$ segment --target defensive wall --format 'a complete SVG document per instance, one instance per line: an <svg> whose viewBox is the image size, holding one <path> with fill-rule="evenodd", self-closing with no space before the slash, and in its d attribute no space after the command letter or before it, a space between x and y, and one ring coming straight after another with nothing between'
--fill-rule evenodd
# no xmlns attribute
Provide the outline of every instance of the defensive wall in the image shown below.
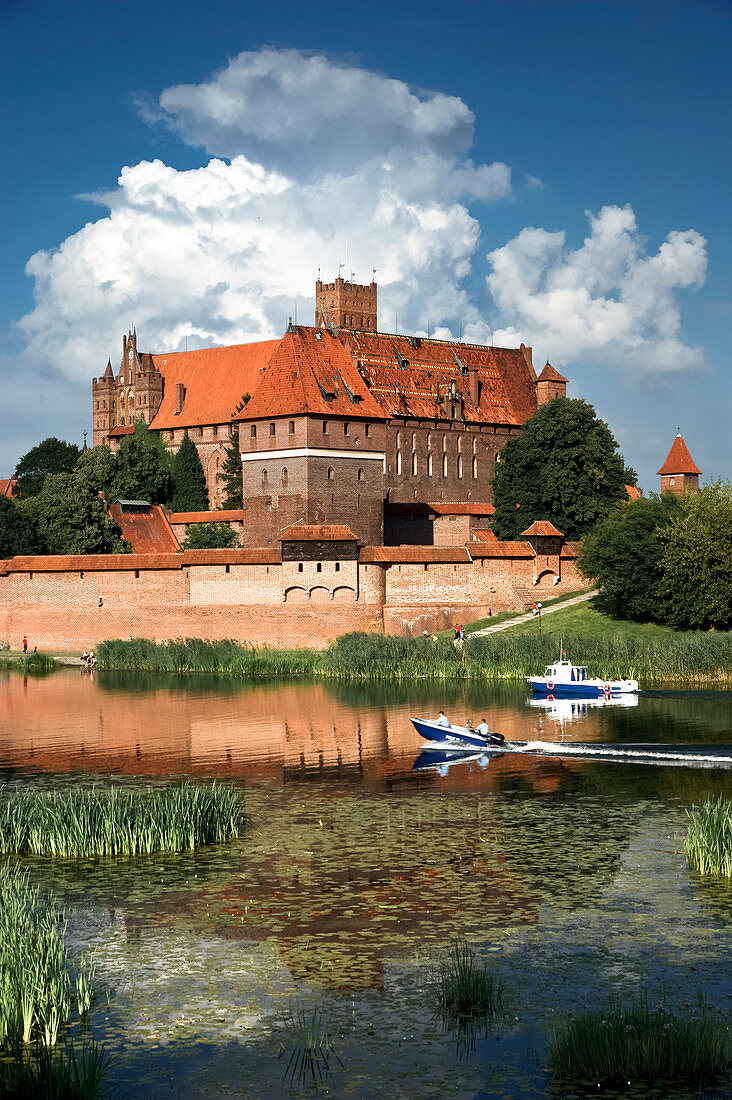
<svg viewBox="0 0 732 1100"><path fill-rule="evenodd" d="M575 545L564 543L558 553L538 555L528 541L443 547L362 547L349 558L338 548L316 560L282 560L281 548L213 550L158 554L17 557L0 563L0 640L8 640L14 649L25 635L31 648L78 651L110 638L146 637L158 641L182 637L229 638L257 645L322 647L343 633L354 630L409 635L445 628L459 621L469 621L577 588L583 583L575 567Z"/></svg>

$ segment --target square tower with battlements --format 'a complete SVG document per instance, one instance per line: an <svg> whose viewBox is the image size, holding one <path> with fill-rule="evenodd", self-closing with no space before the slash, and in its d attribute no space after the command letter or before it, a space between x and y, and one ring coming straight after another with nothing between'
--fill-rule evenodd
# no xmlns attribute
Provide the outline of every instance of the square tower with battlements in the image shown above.
<svg viewBox="0 0 732 1100"><path fill-rule="evenodd" d="M340 277L332 283L324 283L318 278L316 287L315 326L321 328L349 329L377 333L377 284L372 281L370 285L362 285L347 281Z"/></svg>

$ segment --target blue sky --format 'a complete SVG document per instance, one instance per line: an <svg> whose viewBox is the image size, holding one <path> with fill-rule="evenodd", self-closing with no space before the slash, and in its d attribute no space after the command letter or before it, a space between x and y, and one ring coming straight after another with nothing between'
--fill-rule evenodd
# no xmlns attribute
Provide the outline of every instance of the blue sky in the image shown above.
<svg viewBox="0 0 732 1100"><path fill-rule="evenodd" d="M679 426L706 479L732 476L732 388L728 338L732 317L731 98L732 5L726 0L679 3L456 0L446 3L281 3L85 0L4 0L0 14L3 37L2 297L0 331L0 476L10 474L20 455L48 434L80 442L84 428L91 434L90 378L119 361L122 333L135 324L143 351L241 342L278 334L295 308L301 321L311 321L316 270L331 278L342 261L364 282L377 268L381 329L449 334L507 345L531 342L539 369L547 356L608 422L645 489L658 488L657 471Z"/></svg>

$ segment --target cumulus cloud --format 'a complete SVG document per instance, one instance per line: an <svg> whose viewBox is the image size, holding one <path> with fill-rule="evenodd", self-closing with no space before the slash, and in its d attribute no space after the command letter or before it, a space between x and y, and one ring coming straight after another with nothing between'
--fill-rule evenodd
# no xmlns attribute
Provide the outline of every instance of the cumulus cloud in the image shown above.
<svg viewBox="0 0 732 1100"><path fill-rule="evenodd" d="M565 233L528 227L488 256L492 270L486 281L506 327L495 332L495 341L511 345L519 339L539 345L558 366L576 360L613 362L635 371L662 372L699 368L704 357L701 349L686 346L682 335L680 306L675 291L702 285L707 263L705 238L693 230L670 232L655 255L646 255L632 207L604 206L598 214L588 213L590 233L579 249L567 249Z"/></svg>
<svg viewBox="0 0 732 1100"><path fill-rule="evenodd" d="M466 336L486 340L490 330L463 288L479 239L479 223L467 208L469 200L493 201L511 194L511 174L506 164L476 164L469 158L474 116L458 98L416 89L373 72L291 50L242 53L207 83L166 88L155 105L144 105L146 117L171 125L188 144L202 145L213 158L200 168L180 171L156 159L123 168L115 190L92 197L109 211L65 240L58 249L38 252L28 261L27 272L35 281L36 307L20 323L30 361L49 363L80 381L103 369L106 358L116 350L120 333L134 322L144 348L174 350L189 346L243 342L279 335L296 307L301 321L312 322L314 282L320 263L324 280L334 277L345 260L358 279L368 281L376 267L383 327L425 331L428 324L446 334L459 318Z"/></svg>
<svg viewBox="0 0 732 1100"><path fill-rule="evenodd" d="M505 163L477 164L470 157L475 118L463 101L328 58L289 50L264 49L240 54L207 82L166 88L156 101L138 101L149 122L173 129L186 143L204 148L208 162L184 172L155 159L123 168L114 190L93 197L106 211L53 249L37 252L26 264L35 284L35 308L19 322L27 368L50 368L80 383L103 371L108 355L116 363L121 332L135 324L142 348L159 351L251 341L279 335L296 309L300 321L312 323L314 281L320 265L324 279L332 279L347 260L344 274L366 282L377 269L381 328L404 331L448 337L460 330L467 340L502 343L514 346L522 339L548 351L557 363L595 355L665 371L697 363L701 353L683 346L676 291L704 280L705 242L695 232L670 233L656 256L646 257L631 208L607 207L591 220L591 234L578 251L567 250L564 234L529 228L488 256L493 269L487 281L497 312L491 317L467 290L480 243L480 224L471 206L512 196L511 171ZM538 189L541 180L531 175L525 187Z"/></svg>

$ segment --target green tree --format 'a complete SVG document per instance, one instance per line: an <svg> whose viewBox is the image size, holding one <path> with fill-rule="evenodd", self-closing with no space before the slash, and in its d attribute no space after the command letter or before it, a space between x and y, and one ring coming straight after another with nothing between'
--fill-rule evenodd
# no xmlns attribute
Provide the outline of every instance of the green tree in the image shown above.
<svg viewBox="0 0 732 1100"><path fill-rule="evenodd" d="M684 494L679 511L660 535L663 546L661 590L664 598L666 622L679 629L732 629L732 483L717 481L696 492Z"/></svg>
<svg viewBox="0 0 732 1100"><path fill-rule="evenodd" d="M85 486L90 493L97 494L102 491L108 501L116 474L116 459L108 445L98 445L81 453L74 471L75 476L79 483Z"/></svg>
<svg viewBox="0 0 732 1100"><path fill-rule="evenodd" d="M172 487L172 458L160 436L155 432L151 432L142 420L137 420L133 434L123 437L116 459L115 475L110 489L109 502L119 499L142 499L154 503L166 503L170 498Z"/></svg>
<svg viewBox="0 0 732 1100"><path fill-rule="evenodd" d="M189 526L186 537L182 544L182 549L186 550L193 549L230 548L238 545L238 536L228 523L222 522L212 522L210 523L197 523Z"/></svg>
<svg viewBox="0 0 732 1100"><path fill-rule="evenodd" d="M225 491L223 505L224 509L243 509L243 489L242 466L239 439L239 425L234 423L230 441L226 449L220 477L223 482Z"/></svg>
<svg viewBox="0 0 732 1100"><path fill-rule="evenodd" d="M208 493L204 471L196 448L186 430L173 463L173 493L171 508L173 512L207 511L209 507Z"/></svg>
<svg viewBox="0 0 732 1100"><path fill-rule="evenodd" d="M655 494L617 506L584 537L577 564L585 576L598 584L599 592L596 602L598 609L617 619L640 621L663 621L665 597L661 588L663 573L661 562L664 547L661 534L681 511L680 497L666 492L662 497Z"/></svg>
<svg viewBox="0 0 732 1100"><path fill-rule="evenodd" d="M60 473L69 473L73 470L81 452L77 445L59 440L55 437L48 437L20 458L15 470L18 480L18 496L27 498L40 492L46 477Z"/></svg>
<svg viewBox="0 0 732 1100"><path fill-rule="evenodd" d="M35 524L47 552L51 554L84 554L126 552L132 548L122 537L120 528L109 516L103 503L96 494L90 493L74 474L62 473L47 478L40 493L26 500L21 506Z"/></svg>
<svg viewBox="0 0 732 1100"><path fill-rule="evenodd" d="M24 555L42 553L45 548L32 519L23 509L7 498L0 497L0 561L18 555Z"/></svg>
<svg viewBox="0 0 732 1100"><path fill-rule="evenodd" d="M570 539L580 539L598 520L604 518L616 504L626 499L625 484L635 484L636 474L626 467L617 444L605 422L598 419L592 406L579 399L557 398L540 407L524 427L520 436L508 442L501 452L493 483L495 512L493 527L499 539L513 540L536 519L549 519Z"/></svg>

